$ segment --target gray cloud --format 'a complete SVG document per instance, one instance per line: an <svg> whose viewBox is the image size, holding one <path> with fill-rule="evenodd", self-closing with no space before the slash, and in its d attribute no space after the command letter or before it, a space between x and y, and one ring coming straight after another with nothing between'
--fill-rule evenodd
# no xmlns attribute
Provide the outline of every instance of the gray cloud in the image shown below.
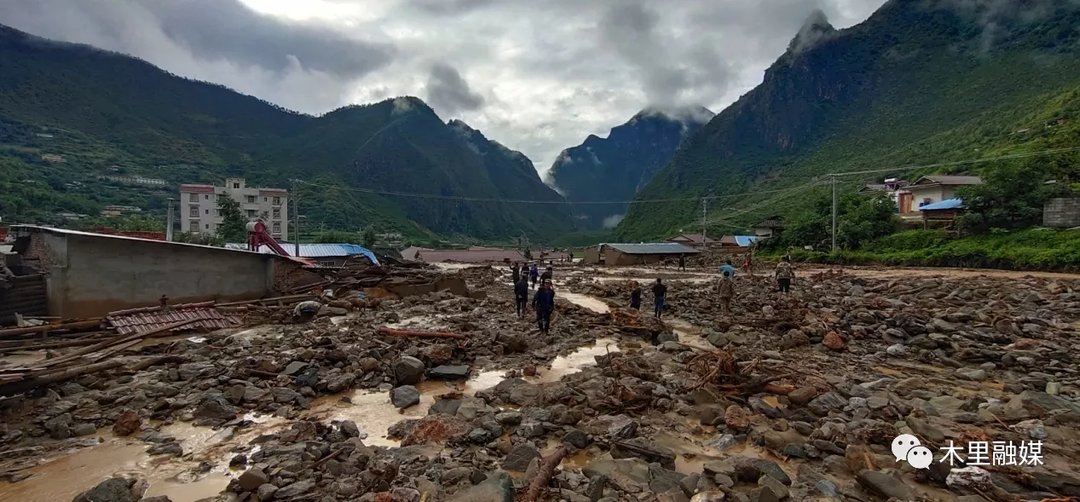
<svg viewBox="0 0 1080 502"><path fill-rule="evenodd" d="M140 2L159 20L164 33L174 40L190 49L195 56L210 59L224 59L277 71L288 69L290 57L296 60L302 68L348 78L361 76L388 63L394 54L393 47L389 44L354 39L326 26L286 21L267 15L258 13L236 0L149 0Z"/></svg>
<svg viewBox="0 0 1080 502"><path fill-rule="evenodd" d="M44 37L92 45L137 56L178 75L219 83L293 109L318 114L349 103L368 103L404 94L422 96L445 118L460 118L500 143L527 154L543 173L563 148L580 143L589 133L601 135L650 105L664 110L699 104L718 112L762 80L763 71L781 54L814 9L821 9L838 28L861 22L886 0L668 0L661 3L633 0L303 0L0 0L0 22Z"/></svg>
<svg viewBox="0 0 1080 502"><path fill-rule="evenodd" d="M456 69L444 63L436 63L431 67L428 81L426 85L427 101L434 109L446 118L456 117L459 112L479 109L485 102L484 97L471 91L469 86Z"/></svg>

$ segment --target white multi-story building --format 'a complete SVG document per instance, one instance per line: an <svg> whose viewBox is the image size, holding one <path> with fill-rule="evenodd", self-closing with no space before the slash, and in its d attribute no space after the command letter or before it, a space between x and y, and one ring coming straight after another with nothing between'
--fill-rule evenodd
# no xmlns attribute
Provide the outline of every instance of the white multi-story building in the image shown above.
<svg viewBox="0 0 1080 502"><path fill-rule="evenodd" d="M195 234L216 234L218 225L222 224L222 218L219 213L217 197L229 196L239 203L241 211L249 221L262 218L271 234L276 239L282 241L288 240L288 191L283 189L247 187L244 178L227 178L224 187L200 184L181 184L180 189L180 218L182 231Z"/></svg>

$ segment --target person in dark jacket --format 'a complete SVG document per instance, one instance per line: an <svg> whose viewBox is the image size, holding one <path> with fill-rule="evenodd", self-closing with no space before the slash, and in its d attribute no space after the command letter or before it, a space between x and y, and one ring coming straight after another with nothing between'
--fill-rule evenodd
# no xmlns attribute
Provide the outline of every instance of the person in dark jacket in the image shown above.
<svg viewBox="0 0 1080 502"><path fill-rule="evenodd" d="M632 289L630 296L630 308L637 310L640 310L641 305L642 293L641 285L635 282Z"/></svg>
<svg viewBox="0 0 1080 502"><path fill-rule="evenodd" d="M529 283L527 277L519 275L518 279L514 286L516 308L516 312L519 318L522 319L527 309L528 301Z"/></svg>
<svg viewBox="0 0 1080 502"><path fill-rule="evenodd" d="M512 278L512 282L515 286L518 283L521 276L521 267L518 262L514 262L511 267Z"/></svg>
<svg viewBox="0 0 1080 502"><path fill-rule="evenodd" d="M660 278L657 278L655 283L651 289L654 296L655 317L658 319L661 318L665 305L665 301L667 289Z"/></svg>
<svg viewBox="0 0 1080 502"><path fill-rule="evenodd" d="M539 277L539 270L536 264L534 262L530 267L528 276L531 283L534 288L536 287Z"/></svg>
<svg viewBox="0 0 1080 502"><path fill-rule="evenodd" d="M540 276L540 282L553 282L553 269L549 265L545 270Z"/></svg>
<svg viewBox="0 0 1080 502"><path fill-rule="evenodd" d="M680 271L684 271L686 270L686 266L685 255L681 254L680 253L678 260L679 269Z"/></svg>
<svg viewBox="0 0 1080 502"><path fill-rule="evenodd" d="M537 324L542 334L546 335L549 333L551 317L555 307L555 293L550 282L543 282L533 299L533 306L537 314Z"/></svg>

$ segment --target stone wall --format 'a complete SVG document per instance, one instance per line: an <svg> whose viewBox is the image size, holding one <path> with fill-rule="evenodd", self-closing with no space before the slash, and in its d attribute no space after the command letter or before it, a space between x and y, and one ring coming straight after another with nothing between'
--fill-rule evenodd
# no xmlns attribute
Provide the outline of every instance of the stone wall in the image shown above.
<svg viewBox="0 0 1080 502"><path fill-rule="evenodd" d="M1047 202L1044 207L1043 222L1044 226L1055 228L1067 228L1080 227L1080 198L1055 198Z"/></svg>

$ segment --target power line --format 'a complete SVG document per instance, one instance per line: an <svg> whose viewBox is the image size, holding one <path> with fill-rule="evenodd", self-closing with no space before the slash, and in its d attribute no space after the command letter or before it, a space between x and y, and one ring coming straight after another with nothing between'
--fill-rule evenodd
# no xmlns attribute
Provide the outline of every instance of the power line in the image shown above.
<svg viewBox="0 0 1080 502"><path fill-rule="evenodd" d="M484 202L517 204L582 205L645 204L651 203L694 202L706 200L713 200L774 193L788 192L793 188L749 191L731 194L690 197L596 201L542 200L511 199L487 197L475 197L373 189L316 183L293 178L292 182L320 188L341 190L387 196L467 202ZM1067 147L1031 152L1018 153L986 158L955 161L909 166L900 166L891 168L842 172L823 175L827 177L849 176L897 172L974 164L1074 152L1080 151L1080 147ZM794 188L802 188L822 181L822 176L815 176L810 184L802 185ZM801 178L786 178L789 180Z"/></svg>

